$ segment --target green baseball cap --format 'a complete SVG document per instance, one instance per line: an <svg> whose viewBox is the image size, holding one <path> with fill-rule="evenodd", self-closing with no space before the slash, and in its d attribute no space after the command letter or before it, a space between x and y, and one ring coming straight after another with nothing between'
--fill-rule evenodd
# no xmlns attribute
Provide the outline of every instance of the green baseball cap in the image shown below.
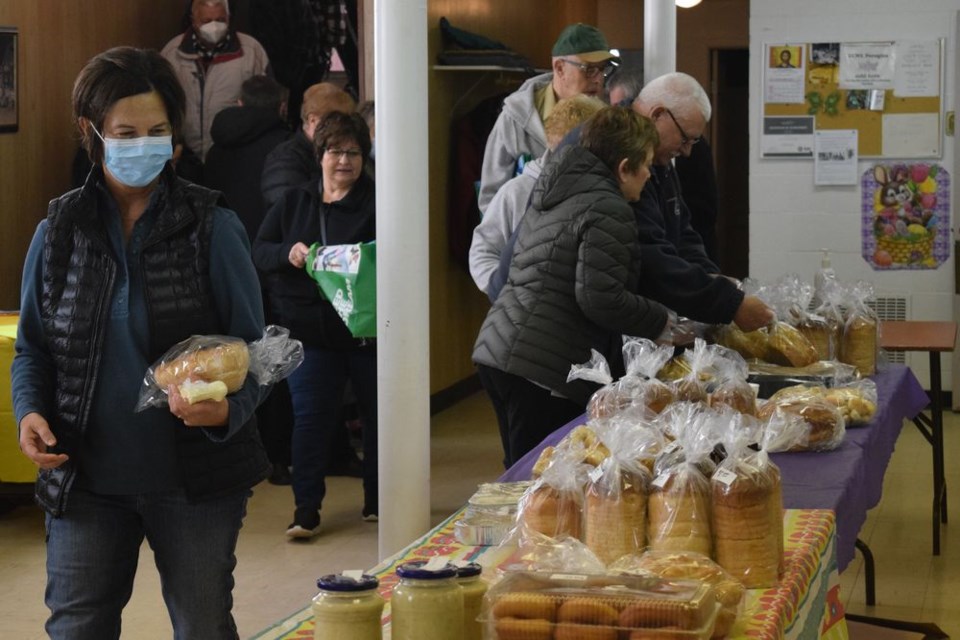
<svg viewBox="0 0 960 640"><path fill-rule="evenodd" d="M585 62L590 63L602 62L616 57L610 52L610 48L602 33L595 27L582 23L577 23L568 26L563 30L554 45L552 51L552 57L575 55Z"/></svg>

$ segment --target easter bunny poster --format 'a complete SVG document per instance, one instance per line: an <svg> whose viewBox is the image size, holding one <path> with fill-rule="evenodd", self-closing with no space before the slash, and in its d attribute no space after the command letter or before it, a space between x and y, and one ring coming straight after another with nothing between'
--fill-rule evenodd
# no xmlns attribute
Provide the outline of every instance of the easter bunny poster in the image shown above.
<svg viewBox="0 0 960 640"><path fill-rule="evenodd" d="M876 270L914 269L937 269L950 255L950 177L941 165L930 163L884 163L875 165L864 172L861 179L862 241L862 256Z"/></svg>

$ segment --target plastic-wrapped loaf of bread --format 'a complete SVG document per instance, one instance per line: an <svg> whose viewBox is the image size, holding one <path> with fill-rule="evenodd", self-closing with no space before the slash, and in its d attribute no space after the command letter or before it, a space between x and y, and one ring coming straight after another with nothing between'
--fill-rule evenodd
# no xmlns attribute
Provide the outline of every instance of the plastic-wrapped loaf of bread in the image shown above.
<svg viewBox="0 0 960 640"><path fill-rule="evenodd" d="M762 421L770 422L776 418L787 420L793 417L802 419L808 428L808 436L806 445L795 444L788 450L795 451L809 450L818 451L835 449L842 443L845 433L845 422L839 408L825 399L823 387L792 386L776 391L758 410L757 417ZM769 450L776 451L784 450L778 447Z"/></svg>
<svg viewBox="0 0 960 640"><path fill-rule="evenodd" d="M727 636L742 608L742 603L745 590L742 584L735 579L718 564L705 555L692 552L669 552L649 550L640 555L627 556L610 565L607 569L612 573L620 573L656 577L671 580L697 580L711 586L720 608L718 612L712 638L722 638Z"/></svg>
<svg viewBox="0 0 960 640"><path fill-rule="evenodd" d="M843 386L831 388L823 390L823 396L831 404L835 405L839 409L847 427L863 425L869 422L875 414L877 409L877 396L876 383L869 379L862 379Z"/></svg>
<svg viewBox="0 0 960 640"><path fill-rule="evenodd" d="M740 413L754 416L756 412L756 393L747 381L749 371L748 366L740 354L731 349L716 345L711 345L715 355L712 367L715 371L714 384L709 396L709 405L714 408L728 407Z"/></svg>
<svg viewBox="0 0 960 640"><path fill-rule="evenodd" d="M768 328L767 360L775 364L796 367L804 367L819 361L819 356L817 350L799 330L785 322L776 322Z"/></svg>
<svg viewBox="0 0 960 640"><path fill-rule="evenodd" d="M662 436L652 427L624 422L618 422L608 426L603 433L604 440L612 454L601 466L591 471L584 501L584 542L606 565L624 555L640 552L646 545L646 527L647 497L651 475L650 469L643 463L653 460L649 444L662 441Z"/></svg>
<svg viewBox="0 0 960 640"><path fill-rule="evenodd" d="M648 499L648 513L647 536L649 549L668 551L694 551L712 557L712 546L709 509L709 481L703 470L711 467L710 456L714 443L704 436L702 426L709 410L704 408L699 411L681 412L673 408L671 414L679 417L685 413L691 420L685 427L675 429L677 439L658 457ZM702 407L691 403L679 403L674 407Z"/></svg>
<svg viewBox="0 0 960 640"><path fill-rule="evenodd" d="M697 338L694 342L693 347L685 351L682 355L689 365L689 373L678 380L674 382L677 401L708 403L710 390L714 384L716 376L716 370L715 363L719 356L717 349L722 347L707 344L703 339Z"/></svg>
<svg viewBox="0 0 960 640"><path fill-rule="evenodd" d="M749 448L750 443L758 439L747 428L730 421L722 437L727 456L711 477L712 528L717 562L747 588L769 588L776 584L782 571L783 528L782 523L782 494L779 469L771 461L765 451L755 452Z"/></svg>
<svg viewBox="0 0 960 640"><path fill-rule="evenodd" d="M672 356L674 350L668 345L657 345L649 340L637 338L626 338L622 349L626 373L622 378L599 389L591 398L587 407L588 418L592 420L608 418L630 407L637 405L645 407L654 415L661 411L674 400L674 393L671 387L656 378L656 374ZM583 377L583 373L572 369L568 380L578 377Z"/></svg>
<svg viewBox="0 0 960 640"><path fill-rule="evenodd" d="M136 410L141 411L147 408L166 406L169 386L175 386L183 397L190 403L208 400L221 401L227 395L238 391L244 384L249 373L258 384L270 385L286 377L304 360L301 341L291 339L287 329L270 324L261 338L248 344L240 338L220 335L194 335L174 345L149 368L145 374Z"/></svg>
<svg viewBox="0 0 960 640"><path fill-rule="evenodd" d="M596 467L608 457L610 452L597 435L593 428L589 425L579 425L570 431L555 447L547 446L541 452L532 469L532 478L539 478L552 461L558 450L564 451L572 450L581 456L580 461L591 466Z"/></svg>
<svg viewBox="0 0 960 640"><path fill-rule="evenodd" d="M717 343L734 350L747 360L755 360L766 361L767 357L769 337L766 328L759 329L751 332L744 332L735 325L731 324L720 328L716 336Z"/></svg>
<svg viewBox="0 0 960 640"><path fill-rule="evenodd" d="M873 285L862 280L848 287L846 302L847 311L839 353L840 361L854 366L861 376L869 376L876 372L877 353L879 342L879 322L875 313L868 303L874 296Z"/></svg>
<svg viewBox="0 0 960 640"><path fill-rule="evenodd" d="M501 640L618 640L622 638L709 638L713 634L716 615L716 598L710 585L694 580L668 580L651 576L623 575L596 575L521 571L510 573L490 588L485 597L481 617L487 627L485 637Z"/></svg>
<svg viewBox="0 0 960 640"><path fill-rule="evenodd" d="M572 442L566 446L556 448L550 462L536 481L526 491L519 501L517 523L523 528L554 538L569 536L580 539L581 533L583 494L590 466L584 463L584 446L578 442Z"/></svg>

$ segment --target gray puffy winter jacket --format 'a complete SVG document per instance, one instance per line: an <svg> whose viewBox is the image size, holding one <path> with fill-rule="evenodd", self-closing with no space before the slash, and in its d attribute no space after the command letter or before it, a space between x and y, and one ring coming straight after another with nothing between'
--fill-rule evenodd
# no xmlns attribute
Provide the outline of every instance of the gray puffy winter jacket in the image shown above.
<svg viewBox="0 0 960 640"><path fill-rule="evenodd" d="M566 383L571 364L588 361L593 347L609 358L616 356L609 346L618 344L620 334L650 338L658 338L667 323L667 308L636 294L640 248L634 212L624 198L614 175L599 159L583 147L573 146L559 150L544 167L534 191L532 204L521 224L507 283L483 322L473 353L473 361L516 375L547 387L573 401L585 403L596 386L580 381Z"/></svg>

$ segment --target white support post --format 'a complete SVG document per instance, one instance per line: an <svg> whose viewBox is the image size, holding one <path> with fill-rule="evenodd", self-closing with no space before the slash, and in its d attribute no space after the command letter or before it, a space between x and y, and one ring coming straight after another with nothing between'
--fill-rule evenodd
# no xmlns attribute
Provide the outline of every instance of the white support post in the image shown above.
<svg viewBox="0 0 960 640"><path fill-rule="evenodd" d="M644 68L644 82L648 82L664 74L674 72L676 68L677 31L676 26L676 9L675 0L644 0L644 44L643 48Z"/></svg>
<svg viewBox="0 0 960 640"><path fill-rule="evenodd" d="M425 0L374 0L374 42L377 149L377 235L379 474L379 558L395 553L428 530L430 523L429 311L428 246L427 9Z"/></svg>

